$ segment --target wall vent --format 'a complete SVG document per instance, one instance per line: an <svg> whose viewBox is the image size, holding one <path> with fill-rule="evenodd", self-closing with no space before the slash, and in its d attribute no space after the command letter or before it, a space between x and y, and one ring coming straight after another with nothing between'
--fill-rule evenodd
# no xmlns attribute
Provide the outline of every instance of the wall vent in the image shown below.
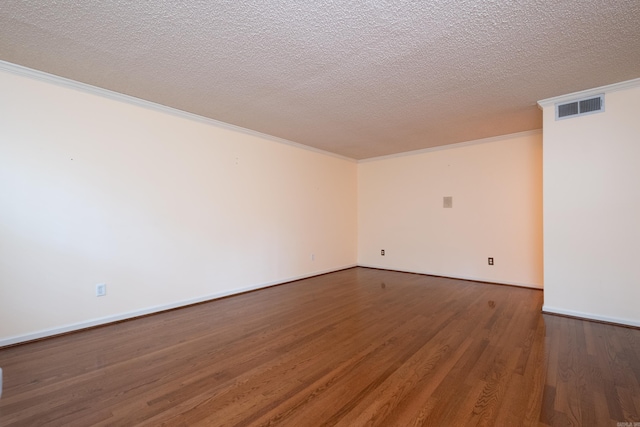
<svg viewBox="0 0 640 427"><path fill-rule="evenodd" d="M563 103L556 104L556 120L574 117L583 115L596 113L604 111L604 94L596 96Z"/></svg>

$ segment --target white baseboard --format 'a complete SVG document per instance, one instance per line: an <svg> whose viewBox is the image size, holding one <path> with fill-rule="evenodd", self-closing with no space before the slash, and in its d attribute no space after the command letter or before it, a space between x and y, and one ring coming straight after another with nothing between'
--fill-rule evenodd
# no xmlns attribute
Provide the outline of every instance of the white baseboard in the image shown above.
<svg viewBox="0 0 640 427"><path fill-rule="evenodd" d="M254 285L230 290L162 305L154 306L132 311L71 324L39 331L32 333L4 338L0 340L0 347L8 346L39 339L111 323L169 310L190 305L213 300L233 295L303 279L355 267L358 265L350 264L341 267L318 271L312 273Z"/></svg>
<svg viewBox="0 0 640 427"><path fill-rule="evenodd" d="M636 320L604 316L596 314L570 310L544 305L542 308L543 313L555 314L584 319L628 326L640 327L640 320Z"/></svg>
<svg viewBox="0 0 640 427"><path fill-rule="evenodd" d="M358 266L362 267L378 269L411 273L433 276L473 281L493 284L497 284L514 286L541 290L544 288L539 285L516 282L502 281L486 278L467 276L445 274L426 271L411 270L392 268L384 266L379 266L362 264L358 264Z"/></svg>

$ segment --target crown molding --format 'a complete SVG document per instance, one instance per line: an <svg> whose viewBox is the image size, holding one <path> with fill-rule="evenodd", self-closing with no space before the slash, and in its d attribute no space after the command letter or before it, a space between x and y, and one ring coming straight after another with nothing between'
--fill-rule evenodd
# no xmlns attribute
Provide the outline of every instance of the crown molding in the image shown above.
<svg viewBox="0 0 640 427"><path fill-rule="evenodd" d="M422 149L388 155L359 160L358 163L364 163L401 157L418 155L432 152L459 148L481 144L496 142L516 138L542 134L542 129L537 129L533 130L515 133L502 135L480 139L472 140L458 143L443 145Z"/></svg>
<svg viewBox="0 0 640 427"><path fill-rule="evenodd" d="M224 129L234 131L312 152L356 163L356 159L344 156L285 139L224 122L174 108L139 98L80 82L8 62L0 60L0 71L4 71L21 76L94 95L163 113Z"/></svg>
<svg viewBox="0 0 640 427"><path fill-rule="evenodd" d="M593 96L601 95L603 93L608 93L632 88L640 86L640 78L633 79L608 85L567 94L549 98L538 101L537 103L540 108L552 106L558 103L562 103L575 100L581 98L587 98Z"/></svg>

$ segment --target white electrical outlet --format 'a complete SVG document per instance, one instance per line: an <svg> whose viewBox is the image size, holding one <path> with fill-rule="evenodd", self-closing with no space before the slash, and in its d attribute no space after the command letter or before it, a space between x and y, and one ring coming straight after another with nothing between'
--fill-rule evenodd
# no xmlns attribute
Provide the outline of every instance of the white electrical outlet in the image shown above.
<svg viewBox="0 0 640 427"><path fill-rule="evenodd" d="M107 295L106 294L106 284L102 283L96 285L96 296L98 297Z"/></svg>

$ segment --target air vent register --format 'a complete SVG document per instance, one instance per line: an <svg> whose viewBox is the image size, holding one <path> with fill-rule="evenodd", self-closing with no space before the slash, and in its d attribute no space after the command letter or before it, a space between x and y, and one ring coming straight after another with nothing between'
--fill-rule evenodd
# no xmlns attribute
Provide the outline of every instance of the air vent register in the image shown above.
<svg viewBox="0 0 640 427"><path fill-rule="evenodd" d="M604 111L604 94L596 96L563 103L556 104L556 120L564 119L583 115L596 113Z"/></svg>

